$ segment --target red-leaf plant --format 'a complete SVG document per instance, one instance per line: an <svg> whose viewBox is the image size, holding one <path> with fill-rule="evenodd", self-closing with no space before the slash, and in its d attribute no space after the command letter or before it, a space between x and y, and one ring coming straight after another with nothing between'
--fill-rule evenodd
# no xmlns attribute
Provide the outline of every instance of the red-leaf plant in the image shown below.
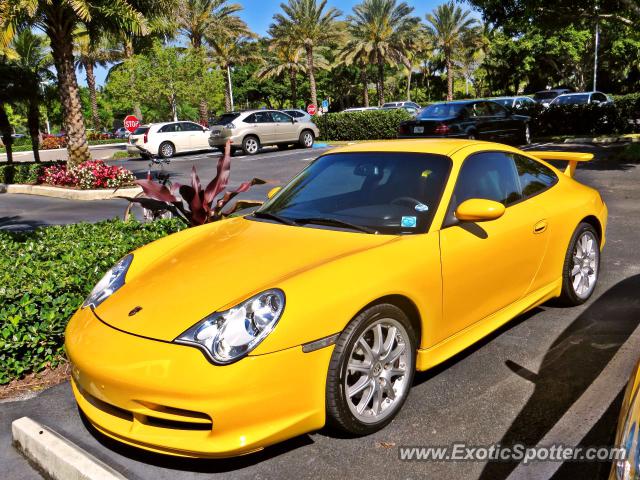
<svg viewBox="0 0 640 480"><path fill-rule="evenodd" d="M267 183L263 180L254 177L251 181L242 183L238 188L232 191L227 191L216 201L217 196L224 191L228 183L230 173L231 153L231 143L229 139L225 146L224 154L218 159L217 174L210 183L203 189L194 165L191 176L191 185L182 185L174 182L169 188L166 183L159 183L151 180L150 176L144 180L138 180L134 182L142 188L145 196L132 198L124 197L131 202L139 203L142 207L157 213L169 211L189 225L196 226L222 219L242 209L261 204L261 202L253 201L238 201L231 208L224 210L225 206L238 194L245 192L255 185ZM180 197L175 196L176 191L180 193Z"/></svg>

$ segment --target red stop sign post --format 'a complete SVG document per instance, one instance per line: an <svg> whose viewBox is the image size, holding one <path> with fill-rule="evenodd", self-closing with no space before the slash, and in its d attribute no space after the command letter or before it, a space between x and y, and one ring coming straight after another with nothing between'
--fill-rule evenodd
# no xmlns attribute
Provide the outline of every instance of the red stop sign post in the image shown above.
<svg viewBox="0 0 640 480"><path fill-rule="evenodd" d="M307 112L308 114L313 116L314 115L317 113L317 106L313 104L309 104L307 107Z"/></svg>
<svg viewBox="0 0 640 480"><path fill-rule="evenodd" d="M132 133L133 132L140 126L140 123L138 119L133 115L128 115L124 120L124 126L128 131Z"/></svg>

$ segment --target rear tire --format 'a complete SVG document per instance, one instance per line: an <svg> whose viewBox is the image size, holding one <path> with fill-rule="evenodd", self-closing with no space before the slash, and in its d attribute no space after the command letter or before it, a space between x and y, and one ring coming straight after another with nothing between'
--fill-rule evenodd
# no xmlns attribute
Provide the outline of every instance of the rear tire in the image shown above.
<svg viewBox="0 0 640 480"><path fill-rule="evenodd" d="M172 158L175 153L175 149L174 145L170 142L163 142L159 147L158 151L158 155L162 158Z"/></svg>
<svg viewBox="0 0 640 480"><path fill-rule="evenodd" d="M249 135L244 138L242 142L242 149L245 155L254 155L259 152L260 148L260 142L258 138L252 135Z"/></svg>
<svg viewBox="0 0 640 480"><path fill-rule="evenodd" d="M580 305L587 301L592 295L599 277L600 265L600 239L594 227L586 222L581 222L573 234L566 253L563 268L562 281L562 292L558 302L565 306L575 306Z"/></svg>
<svg viewBox="0 0 640 480"><path fill-rule="evenodd" d="M525 125L522 132L521 132L519 140L521 145L530 145L531 143L531 135L530 128L529 124L525 124Z"/></svg>
<svg viewBox="0 0 640 480"><path fill-rule="evenodd" d="M310 130L304 130L300 135L299 139L299 143L300 147L305 148L312 148L314 143L315 138L313 132Z"/></svg>
<svg viewBox="0 0 640 480"><path fill-rule="evenodd" d="M477 134L476 132L472 131L471 131L467 133L467 139L470 140L476 140L478 139Z"/></svg>
<svg viewBox="0 0 640 480"><path fill-rule="evenodd" d="M327 421L330 426L353 435L365 435L378 431L390 423L402 407L409 393L414 378L416 359L416 335L412 325L407 316L400 308L390 304L380 304L371 307L361 313L351 321L339 336L334 348L328 370L326 394Z"/></svg>

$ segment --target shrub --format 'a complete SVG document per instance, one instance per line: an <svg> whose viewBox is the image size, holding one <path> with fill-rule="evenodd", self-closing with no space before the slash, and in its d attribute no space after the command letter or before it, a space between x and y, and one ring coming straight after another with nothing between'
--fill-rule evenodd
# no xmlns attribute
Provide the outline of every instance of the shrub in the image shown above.
<svg viewBox="0 0 640 480"><path fill-rule="evenodd" d="M391 139L396 138L400 122L410 119L411 115L404 110L376 110L360 112L338 113L328 113L314 120L320 129L322 140L362 140Z"/></svg>
<svg viewBox="0 0 640 480"><path fill-rule="evenodd" d="M76 187L83 189L116 188L134 184L135 178L132 172L122 167L112 166L106 165L102 160L90 160L68 169L66 164L61 164L52 166L45 168L38 180L40 183L58 186L65 186Z"/></svg>
<svg viewBox="0 0 640 480"><path fill-rule="evenodd" d="M65 148L67 145L67 141L66 137L60 137L46 136L42 141L40 145L40 149L43 150L62 148Z"/></svg>
<svg viewBox="0 0 640 480"><path fill-rule="evenodd" d="M9 164L0 164L0 183L11 184L15 183L28 184L33 184L37 183L38 179L43 173L45 168L57 165L64 165L65 161L57 161L53 162L42 162L44 163L25 162Z"/></svg>
<svg viewBox="0 0 640 480"><path fill-rule="evenodd" d="M0 257L0 385L29 373L39 371L49 365L54 367L64 359L63 346L63 334L68 321L103 274L120 258L132 250L183 228L182 221L163 220L147 224L112 220L94 224L78 224L40 228L31 232L18 232L0 231L0 247L3 253Z"/></svg>

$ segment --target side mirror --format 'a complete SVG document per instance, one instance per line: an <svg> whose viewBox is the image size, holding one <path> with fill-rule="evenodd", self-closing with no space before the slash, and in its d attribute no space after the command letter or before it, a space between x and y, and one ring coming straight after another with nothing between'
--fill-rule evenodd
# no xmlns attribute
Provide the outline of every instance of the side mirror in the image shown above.
<svg viewBox="0 0 640 480"><path fill-rule="evenodd" d="M455 211L455 216L459 221L474 222L490 221L501 217L505 212L505 206L498 202L485 199L469 199L460 204Z"/></svg>
<svg viewBox="0 0 640 480"><path fill-rule="evenodd" d="M267 193L267 198L270 199L274 197L281 189L283 187L278 186L273 188Z"/></svg>

